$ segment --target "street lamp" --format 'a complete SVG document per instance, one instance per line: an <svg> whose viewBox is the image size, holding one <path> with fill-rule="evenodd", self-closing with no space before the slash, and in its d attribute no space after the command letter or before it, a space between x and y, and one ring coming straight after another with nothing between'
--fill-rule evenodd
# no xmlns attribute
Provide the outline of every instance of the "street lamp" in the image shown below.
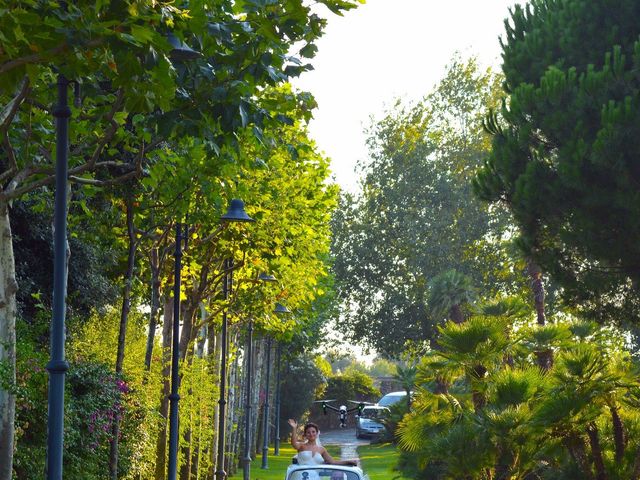
<svg viewBox="0 0 640 480"><path fill-rule="evenodd" d="M224 469L225 437L225 409L226 405L227 343L227 309L224 308L222 314L221 349L220 384L219 388L220 392L218 404L219 404L218 447L215 476L216 480L225 480L227 475ZM244 209L244 203L238 199L233 199L230 203L227 213L221 216L221 222L252 222L255 220L248 216ZM229 293L232 287L233 277L232 279L233 259L229 258L224 261L224 275L222 287L224 302L228 300Z"/></svg>
<svg viewBox="0 0 640 480"><path fill-rule="evenodd" d="M249 321L247 333L247 344L246 353L247 357L246 368L246 393L245 416L244 454L243 463L243 480L250 480L251 456L251 420L252 366L252 360L253 354L252 345L253 323L252 317L249 317ZM258 281L267 282L276 282L277 280L275 276L263 273L258 276Z"/></svg>
<svg viewBox="0 0 640 480"><path fill-rule="evenodd" d="M270 378L271 356L271 344L272 340L270 336L267 341L266 380L265 400L264 409L263 438L262 459L261 469L268 469L268 454L269 432L269 388ZM281 315L291 313L287 307L277 302L273 313Z"/></svg>
<svg viewBox="0 0 640 480"><path fill-rule="evenodd" d="M54 232L54 269L53 312L50 343L50 360L46 367L49 373L48 416L47 457L47 480L61 480L63 463L64 401L65 374L69 367L65 357L65 326L67 275L66 241L67 231L67 187L68 165L68 130L71 111L68 105L68 87L71 82L59 73L57 84L58 92L58 102L53 111L56 122L56 154Z"/></svg>
<svg viewBox="0 0 640 480"><path fill-rule="evenodd" d="M169 396L170 404L170 428L169 443L168 480L175 480L177 473L177 457L179 429L178 409L178 405L180 398L179 393L179 347L180 319L180 297L181 273L182 241L187 239L187 226L177 222L176 227L174 277L174 284L172 344L171 387L171 392Z"/></svg>

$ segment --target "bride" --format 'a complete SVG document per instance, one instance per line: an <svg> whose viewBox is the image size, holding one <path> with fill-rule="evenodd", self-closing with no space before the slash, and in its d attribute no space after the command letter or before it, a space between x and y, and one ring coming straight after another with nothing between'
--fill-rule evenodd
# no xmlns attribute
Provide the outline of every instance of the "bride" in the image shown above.
<svg viewBox="0 0 640 480"><path fill-rule="evenodd" d="M289 418L288 422L292 429L291 445L298 451L298 464L303 465L314 465L327 464L351 466L357 466L356 462L352 460L336 460L331 457L325 448L321 446L318 438L319 434L319 430L317 425L313 423L307 423L304 427L303 436L306 440L305 442L298 440L298 432L297 434L298 425L295 420Z"/></svg>

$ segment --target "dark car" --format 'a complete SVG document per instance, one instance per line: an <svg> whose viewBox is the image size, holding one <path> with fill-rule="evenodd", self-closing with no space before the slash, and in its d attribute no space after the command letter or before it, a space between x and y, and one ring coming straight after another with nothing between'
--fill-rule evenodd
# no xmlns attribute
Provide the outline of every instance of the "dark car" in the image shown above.
<svg viewBox="0 0 640 480"><path fill-rule="evenodd" d="M389 413L389 409L385 407L377 405L372 405L370 406L366 406L362 409L362 413L356 417L356 434L357 438L361 438L365 436L373 436L384 432L385 427L380 421Z"/></svg>

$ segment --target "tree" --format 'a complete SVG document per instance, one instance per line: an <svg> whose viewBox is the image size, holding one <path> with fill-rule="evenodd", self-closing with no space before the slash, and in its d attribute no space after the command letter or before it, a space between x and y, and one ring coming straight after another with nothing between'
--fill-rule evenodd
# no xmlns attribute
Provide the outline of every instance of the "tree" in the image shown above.
<svg viewBox="0 0 640 480"><path fill-rule="evenodd" d="M54 4L13 2L0 17L0 139L2 143L0 209L0 287L3 299L0 315L0 363L6 366L8 384L15 383L15 351L16 283L9 204L40 189L48 189L54 180L53 127L50 105L54 102L50 85L56 76L76 82L78 104L71 111L73 127L70 138L69 179L78 186L107 187L147 175L151 157L159 150L181 149L185 140L200 138L209 156L228 166L249 165L249 159L238 154L239 131L250 130L256 142L270 142L262 133L270 125L292 122L277 108L268 109L257 103L258 93L310 68L302 59L315 56L315 42L327 22L302 0L283 3L225 0L221 2L192 2L170 7L146 0L126 8L119 2L81 2ZM12 391L3 387L0 393L0 479L11 477L15 398ZM172 58L173 47L166 37L169 33L199 49L200 57L188 63ZM355 7L359 0L323 0L319 1L335 14ZM290 54L292 44L301 45L298 57Z"/></svg>
<svg viewBox="0 0 640 480"><path fill-rule="evenodd" d="M450 320L458 324L464 322L464 317L463 306L472 302L474 293L471 284L470 278L453 270L449 270L436 276L430 281L428 303L434 317L445 315Z"/></svg>
<svg viewBox="0 0 640 480"><path fill-rule="evenodd" d="M497 291L510 281L495 276L495 270L502 267L498 264L487 264L486 257L495 258L489 238L499 238L506 219L498 210L490 211L473 197L469 180L487 152L488 140L479 123L485 109L494 104L498 78L489 71L481 71L473 59L464 62L455 57L437 88L416 105L404 106L399 103L382 119L373 124L368 132L369 161L361 167L364 177L361 196L344 195L333 219L334 238L332 247L336 288L344 319L339 325L349 340L370 346L386 356L400 355L407 341L422 342L435 334L434 321L426 305L428 285L435 276L452 269L472 277L474 284L481 285L484 291Z"/></svg>
<svg viewBox="0 0 640 480"><path fill-rule="evenodd" d="M492 136L492 151L474 181L475 190L482 199L508 205L520 230L519 247L563 287L566 300L601 320L615 321L622 318L637 322L639 318L640 247L635 240L640 233L639 171L637 154L640 83L636 74L640 61L637 23L640 16L640 7L633 1L616 2L605 0L591 2L535 0L525 8L516 5L506 26L506 38L503 42L503 68L506 99L497 113L487 117L486 125Z"/></svg>

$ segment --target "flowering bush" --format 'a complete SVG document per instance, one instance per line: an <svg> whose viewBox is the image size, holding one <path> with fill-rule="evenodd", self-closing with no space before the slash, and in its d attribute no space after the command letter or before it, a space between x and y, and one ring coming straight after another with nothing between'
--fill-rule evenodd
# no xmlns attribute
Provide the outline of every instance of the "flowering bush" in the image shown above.
<svg viewBox="0 0 640 480"><path fill-rule="evenodd" d="M65 469L65 478L76 478L75 473L78 479L101 478L108 469L109 451L114 421L121 419L124 412L123 397L130 391L127 383L121 378L117 377L109 367L103 364L91 362L83 362L75 365L70 369L67 378L68 399L65 420L65 462L70 468L73 464L76 468Z"/></svg>

